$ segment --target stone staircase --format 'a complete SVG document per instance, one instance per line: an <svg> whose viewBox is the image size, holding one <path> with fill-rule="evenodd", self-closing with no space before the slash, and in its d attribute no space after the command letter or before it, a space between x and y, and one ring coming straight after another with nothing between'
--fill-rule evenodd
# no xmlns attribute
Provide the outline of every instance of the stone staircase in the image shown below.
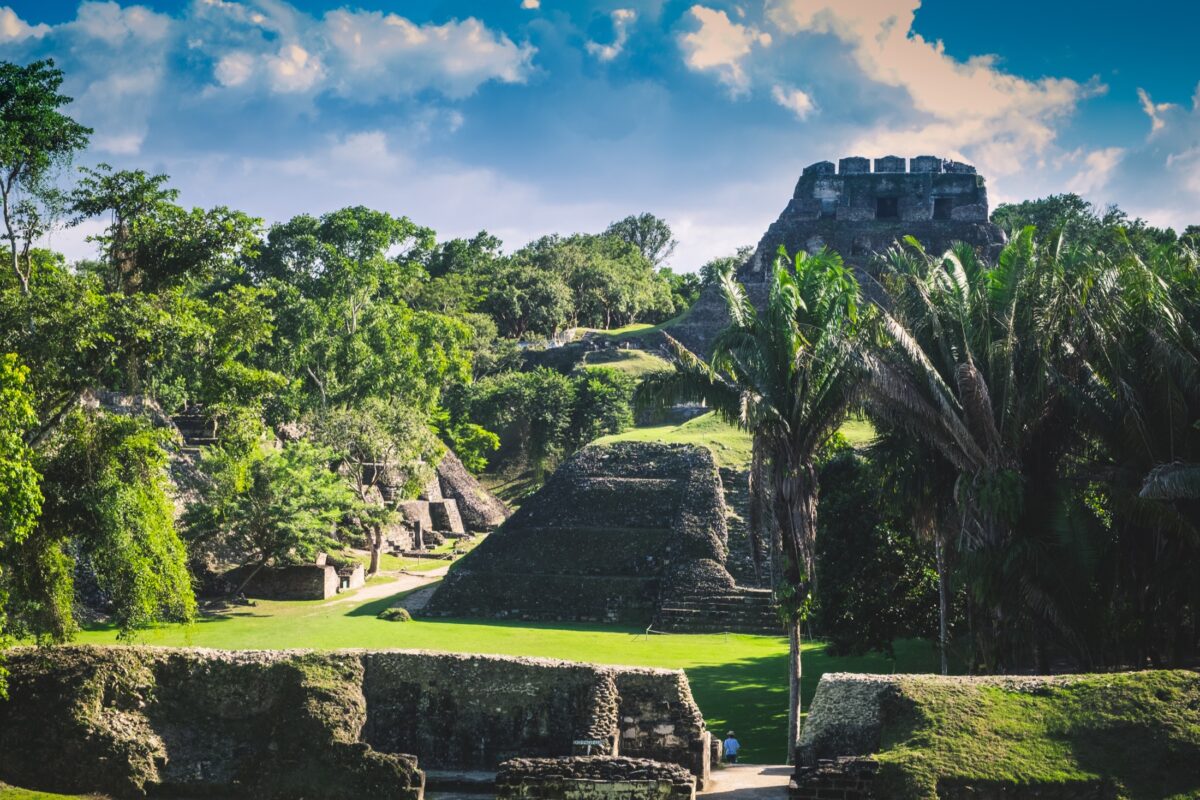
<svg viewBox="0 0 1200 800"><path fill-rule="evenodd" d="M726 521L728 534L727 544L728 552L726 567L739 586L758 588L769 588L770 581L768 576L769 556L767 542L759 542L758 569L756 569L754 549L749 530L749 509L750 505L748 471L721 467L719 471L722 483L727 511Z"/></svg>
<svg viewBox="0 0 1200 800"><path fill-rule="evenodd" d="M184 453L191 455L197 455L201 447L211 445L217 442L212 422L198 409L189 409L180 414L171 417L171 420L179 431L184 441Z"/></svg>
<svg viewBox="0 0 1200 800"><path fill-rule="evenodd" d="M658 632L681 633L709 633L726 632L771 635L782 635L783 631L769 590L761 589L741 588L735 592L719 595L687 595L664 600L652 628Z"/></svg>

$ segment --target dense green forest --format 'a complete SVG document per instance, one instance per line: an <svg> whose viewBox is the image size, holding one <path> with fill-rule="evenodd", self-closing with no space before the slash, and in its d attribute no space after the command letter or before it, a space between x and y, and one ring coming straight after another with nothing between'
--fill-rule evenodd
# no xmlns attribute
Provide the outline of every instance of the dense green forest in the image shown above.
<svg viewBox="0 0 1200 800"><path fill-rule="evenodd" d="M1200 583L1193 577L1200 546L1200 228L1177 234L1067 195L999 207L992 216L1011 236L995 264L964 248L932 254L907 240L880 257L863 283L829 251L780 259L765 309L751 307L731 273L748 251L716 258L697 273L677 273L663 265L675 244L668 223L650 214L631 215L600 232L548 236L510 250L488 233L451 241L407 218L359 206L272 224L230 208L184 208L165 174L74 165L91 132L69 118L54 64L0 65L0 199L7 266L0 280L0 631L5 639L70 640L85 614L101 609L127 636L152 623L196 616L194 561L217 550L236 563L289 563L341 542L369 543L387 509L363 503L359 465L385 462L410 496L449 447L474 471L523 476L533 486L566 455L680 399L700 399L752 437L756 533L775 542L772 570L797 640L803 627L845 652L890 648L896 638L919 635L939 641L948 667L1000 671L1191 664L1200 642ZM674 358L674 371L639 374L542 358L567 330L667 323L687 310L707 286L728 296L732 321L707 362L664 337L645 340ZM99 413L107 398L135 399L164 414L199 414L213 433L177 515L170 471L180 443L145 416ZM95 259L72 263L38 245L53 228L99 219ZM868 447L850 447L836 432L851 414L868 416L878 434Z"/></svg>

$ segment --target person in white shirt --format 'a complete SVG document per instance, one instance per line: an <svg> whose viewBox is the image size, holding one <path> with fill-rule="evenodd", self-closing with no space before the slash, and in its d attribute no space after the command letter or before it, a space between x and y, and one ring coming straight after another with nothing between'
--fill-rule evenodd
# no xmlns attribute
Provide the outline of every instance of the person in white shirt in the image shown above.
<svg viewBox="0 0 1200 800"><path fill-rule="evenodd" d="M733 731L729 731L726 738L723 743L725 759L726 763L737 763L738 759L738 753L740 749L740 744Z"/></svg>

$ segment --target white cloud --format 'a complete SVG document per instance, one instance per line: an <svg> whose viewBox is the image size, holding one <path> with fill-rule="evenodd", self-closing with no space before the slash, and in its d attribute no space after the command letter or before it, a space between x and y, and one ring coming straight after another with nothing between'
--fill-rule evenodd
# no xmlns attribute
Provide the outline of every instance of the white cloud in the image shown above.
<svg viewBox="0 0 1200 800"><path fill-rule="evenodd" d="M233 51L221 57L217 62L214 68L214 76L222 86L231 87L240 86L250 80L255 70L255 58L253 54L242 51Z"/></svg>
<svg viewBox="0 0 1200 800"><path fill-rule="evenodd" d="M277 53L263 57L263 62L270 86L273 91L284 93L304 92L310 89L322 79L325 73L321 60L296 43L289 43L280 47Z"/></svg>
<svg viewBox="0 0 1200 800"><path fill-rule="evenodd" d="M749 55L756 45L764 47L771 45L771 36L751 26L732 22L726 12L694 4L688 12L699 25L698 29L680 36L679 43L684 55L685 64L691 69L697 71L713 71L734 95L743 93L749 88L749 79L742 66L742 60Z"/></svg>
<svg viewBox="0 0 1200 800"><path fill-rule="evenodd" d="M15 55L4 53L1 57L24 60L51 54L65 74L64 93L74 98L69 112L81 122L96 129L91 141L94 150L117 155L138 154L149 131L148 121L166 75L168 53L175 30L175 20L137 4L123 7L115 2L81 2L74 19L57 25L27 26L6 8L0 10L0 45L11 44L20 48Z"/></svg>
<svg viewBox="0 0 1200 800"><path fill-rule="evenodd" d="M523 83L529 76L534 49L528 45L518 46L503 33L490 30L477 19L453 20L444 24L416 24L397 14L341 10L328 12L315 33L325 47L330 70L329 83L334 90L346 96L395 97L432 88L453 99L470 95L486 82Z"/></svg>
<svg viewBox="0 0 1200 800"><path fill-rule="evenodd" d="M799 119L803 120L815 110L815 104L810 95L800 89L775 83L772 87L771 94L773 99L777 104L790 111Z"/></svg>
<svg viewBox="0 0 1200 800"><path fill-rule="evenodd" d="M1068 181L1067 188L1072 192L1084 195L1092 195L1106 186L1125 153L1125 149L1120 147L1108 147L1087 152L1077 151L1072 154L1074 160L1082 158L1082 165L1078 172Z"/></svg>
<svg viewBox="0 0 1200 800"><path fill-rule="evenodd" d="M49 32L50 27L44 24L30 25L20 18L11 7L3 6L0 10L0 42L17 41L31 37L38 38Z"/></svg>
<svg viewBox="0 0 1200 800"><path fill-rule="evenodd" d="M891 120L853 141L854 147L879 153L931 152L969 157L990 174L1001 175L1019 171L1041 156L1053 142L1063 121L1083 99L1105 89L1097 83L1081 84L1071 79L1050 77L1031 81L1002 71L994 57L983 55L960 61L946 54L942 43L928 41L911 29L920 0L863 0L857 3L828 0L767 0L767 18L786 34L827 34L845 43L854 61L869 81L905 90L915 117L904 124Z"/></svg>
<svg viewBox="0 0 1200 800"><path fill-rule="evenodd" d="M602 44L589 40L586 44L587 51L592 55L605 62L613 60L620 55L629 37L628 27L637 20L637 13L632 9L615 9L610 15L614 32L614 38L611 44Z"/></svg>
<svg viewBox="0 0 1200 800"><path fill-rule="evenodd" d="M1178 107L1171 103L1163 103L1155 104L1149 94L1142 88L1138 88L1137 92L1141 106L1143 110L1151 120L1152 128L1152 133L1161 130L1166 124L1165 114Z"/></svg>
<svg viewBox="0 0 1200 800"><path fill-rule="evenodd" d="M521 8L526 9L538 9L540 6L540 0L522 0L521 4Z"/></svg>

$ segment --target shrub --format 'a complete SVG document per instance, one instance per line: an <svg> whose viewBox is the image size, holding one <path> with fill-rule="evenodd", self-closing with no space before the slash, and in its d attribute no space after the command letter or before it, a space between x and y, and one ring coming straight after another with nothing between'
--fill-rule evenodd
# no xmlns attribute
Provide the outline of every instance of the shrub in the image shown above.
<svg viewBox="0 0 1200 800"><path fill-rule="evenodd" d="M387 621L404 622L408 622L412 620L411 614L405 609L401 607L390 607L381 612L378 616L379 619Z"/></svg>

